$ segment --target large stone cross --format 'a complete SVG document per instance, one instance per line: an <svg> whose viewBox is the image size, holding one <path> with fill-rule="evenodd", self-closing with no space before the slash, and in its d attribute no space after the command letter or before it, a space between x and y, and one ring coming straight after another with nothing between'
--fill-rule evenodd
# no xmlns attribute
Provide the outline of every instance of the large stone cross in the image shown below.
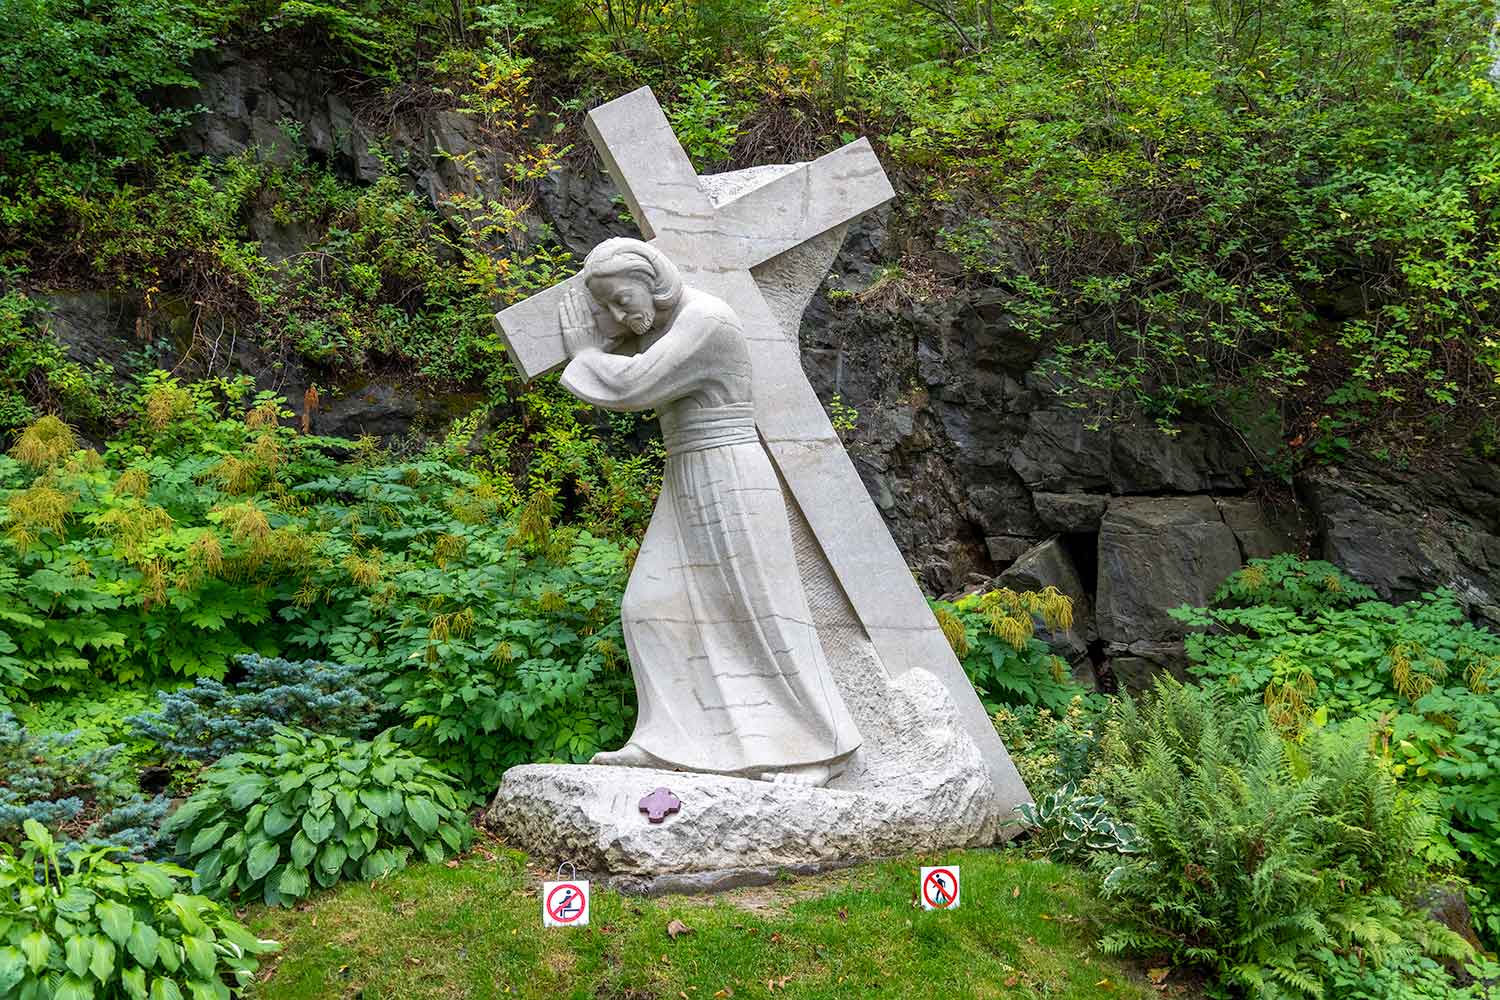
<svg viewBox="0 0 1500 1000"><path fill-rule="evenodd" d="M794 316L790 332L784 330L751 270L831 232L891 199L895 194L868 141L863 138L810 162L786 168L717 203L695 171L649 88L641 88L590 112L585 127L645 237L681 268L685 283L725 299L742 320L752 356L756 423L768 450L887 672L896 677L917 666L938 675L954 699L962 724L979 747L994 779L996 794L1007 808L1030 799L1019 776L802 370ZM566 364L557 309L568 289L582 287L577 275L502 311L495 319L517 365L528 379ZM809 295L826 271L826 259L804 292Z"/></svg>

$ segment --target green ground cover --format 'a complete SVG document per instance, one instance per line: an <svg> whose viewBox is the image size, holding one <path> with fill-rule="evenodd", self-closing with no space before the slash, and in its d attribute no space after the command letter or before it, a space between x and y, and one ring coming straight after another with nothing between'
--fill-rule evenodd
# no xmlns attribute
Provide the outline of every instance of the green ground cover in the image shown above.
<svg viewBox="0 0 1500 1000"><path fill-rule="evenodd" d="M543 873L526 867L520 855L472 853L454 867L421 865L372 884L349 885L293 911L253 908L248 920L259 935L281 939L285 950L263 970L255 1000L307 1000L342 997L452 1000L501 996L590 998L843 997L1145 998L1156 995L1142 975L1093 952L1094 922L1076 871L1009 852L973 851L926 860L909 857L712 897L635 898L597 891L588 929L543 930L537 888ZM914 902L918 866L939 861L962 866L964 903L956 912L923 912ZM692 930L673 939L666 929L674 919Z"/></svg>

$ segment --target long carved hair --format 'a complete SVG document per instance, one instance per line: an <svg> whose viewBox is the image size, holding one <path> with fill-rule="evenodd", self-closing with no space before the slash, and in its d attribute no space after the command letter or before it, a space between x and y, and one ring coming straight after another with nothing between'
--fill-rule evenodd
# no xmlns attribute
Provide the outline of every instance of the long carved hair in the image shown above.
<svg viewBox="0 0 1500 1000"><path fill-rule="evenodd" d="M666 256L648 243L635 239L619 237L606 240L595 247L586 257L582 273L586 284L597 278L625 275L639 278L647 283L651 290L654 305L658 313L670 313L680 302L683 292L683 282L679 268Z"/></svg>

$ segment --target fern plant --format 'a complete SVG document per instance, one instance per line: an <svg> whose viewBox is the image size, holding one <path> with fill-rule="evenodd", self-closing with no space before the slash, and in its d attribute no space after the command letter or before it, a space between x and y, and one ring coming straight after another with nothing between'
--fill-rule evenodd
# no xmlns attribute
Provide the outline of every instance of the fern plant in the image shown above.
<svg viewBox="0 0 1500 1000"><path fill-rule="evenodd" d="M1399 606L1383 602L1330 566L1280 557L1253 561L1221 587L1215 599L1230 606L1174 610L1174 616L1202 629L1186 638L1193 674L1206 684L1259 697L1276 726L1290 736L1321 725L1340 729L1377 747L1403 788L1437 803L1436 823L1416 847L1427 861L1455 868L1471 882L1470 900L1479 928L1492 941L1500 937L1500 679L1500 637L1470 623L1453 594L1441 590Z"/></svg>
<svg viewBox="0 0 1500 1000"><path fill-rule="evenodd" d="M398 746L386 732L367 742L282 728L264 753L234 753L203 772L200 788L162 826L163 838L175 837L175 856L194 869L193 888L219 898L228 895L260 898L268 905L287 905L341 879L374 879L403 868L415 850L424 859L435 863L466 847L472 835L464 809L465 801L450 777Z"/></svg>
<svg viewBox="0 0 1500 1000"><path fill-rule="evenodd" d="M1121 816L1139 832L1139 854L1095 859L1114 925L1101 942L1107 953L1164 953L1176 961L1207 966L1226 982L1256 998L1323 997L1330 957L1358 948L1378 962L1428 953L1444 957L1467 957L1470 948L1455 933L1409 911L1400 901L1424 871L1415 849L1428 818L1418 803L1403 793L1363 741L1320 732L1293 746L1282 739L1259 706L1161 677L1143 703L1122 699L1105 754L1106 783Z"/></svg>

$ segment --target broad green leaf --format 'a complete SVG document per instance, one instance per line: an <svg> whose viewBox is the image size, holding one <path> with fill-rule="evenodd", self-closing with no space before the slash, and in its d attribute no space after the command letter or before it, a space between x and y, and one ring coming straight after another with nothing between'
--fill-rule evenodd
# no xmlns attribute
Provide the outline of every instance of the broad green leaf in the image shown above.
<svg viewBox="0 0 1500 1000"><path fill-rule="evenodd" d="M76 975L83 978L88 972L93 952L93 937L75 933L64 941L65 959L65 965Z"/></svg>
<svg viewBox="0 0 1500 1000"><path fill-rule="evenodd" d="M137 967L131 967L123 970L121 974L121 981L131 1000L147 1000L147 989L144 969Z"/></svg>
<svg viewBox="0 0 1500 1000"><path fill-rule="evenodd" d="M228 822L220 822L201 830L194 836L188 849L188 855L199 855L218 845L228 829Z"/></svg>
<svg viewBox="0 0 1500 1000"><path fill-rule="evenodd" d="M300 867L306 867L311 861L317 851L317 846L307 837L303 831L299 830L295 835L290 846L290 853L293 863Z"/></svg>
<svg viewBox="0 0 1500 1000"><path fill-rule="evenodd" d="M158 937L157 944L157 950L158 958L167 972L174 973L181 967L182 958L179 945L174 941L166 937Z"/></svg>
<svg viewBox="0 0 1500 1000"><path fill-rule="evenodd" d="M302 828L309 840L316 844L320 844L327 840L336 827L337 821L331 811L319 817L314 816L310 813L303 816L302 823Z"/></svg>
<svg viewBox="0 0 1500 1000"><path fill-rule="evenodd" d="M116 945L125 946L135 922L131 909L115 901L107 900L96 904L95 913L99 920L101 929Z"/></svg>
<svg viewBox="0 0 1500 1000"><path fill-rule="evenodd" d="M306 895L309 887L309 879L305 868L288 865L283 871L277 887L279 892L284 896L296 899Z"/></svg>
<svg viewBox="0 0 1500 1000"><path fill-rule="evenodd" d="M154 927L144 921L137 921L132 928L127 948L133 959L141 966L148 969L154 965L158 958L158 935Z"/></svg>
<svg viewBox="0 0 1500 1000"><path fill-rule="evenodd" d="M258 799L270 786L270 781L257 775L257 777L243 778L230 786L223 791L223 797L232 807L242 811Z"/></svg>
<svg viewBox="0 0 1500 1000"><path fill-rule="evenodd" d="M221 982L216 981L210 982L195 981L189 983L191 995L191 1000L229 1000L230 994L227 987Z"/></svg>
<svg viewBox="0 0 1500 1000"><path fill-rule="evenodd" d="M251 849L247 861L247 869L252 879L259 879L264 877L276 864L280 857L280 848L276 843L269 841L260 841Z"/></svg>
<svg viewBox="0 0 1500 1000"><path fill-rule="evenodd" d="M0 947L0 996L9 995L9 991L17 985L26 974L27 963L24 955L17 947Z"/></svg>
<svg viewBox="0 0 1500 1000"><path fill-rule="evenodd" d="M48 965L54 946L52 939L44 932L40 930L35 930L22 937L19 945L26 958L32 974L38 973Z"/></svg>
<svg viewBox="0 0 1500 1000"><path fill-rule="evenodd" d="M132 884L145 889L156 899L167 899L175 892L175 884L170 876L160 866L148 863L135 866L126 880Z"/></svg>
<svg viewBox="0 0 1500 1000"><path fill-rule="evenodd" d="M440 820L439 813L430 799L422 796L408 796L405 801L408 814L415 823L425 832L429 834L436 833Z"/></svg>
<svg viewBox="0 0 1500 1000"><path fill-rule="evenodd" d="M82 977L70 974L64 977L53 995L53 1000L93 1000L95 994L93 984Z"/></svg>
<svg viewBox="0 0 1500 1000"><path fill-rule="evenodd" d="M203 938L191 935L183 935L182 944L189 964L204 980L214 977L217 963L217 955L211 942Z"/></svg>
<svg viewBox="0 0 1500 1000"><path fill-rule="evenodd" d="M157 977L153 982L149 1000L184 1000L180 990L174 981L163 977Z"/></svg>
<svg viewBox="0 0 1500 1000"><path fill-rule="evenodd" d="M295 815L283 809L280 803L267 810L263 822L263 828L268 837L278 837L292 827L296 820Z"/></svg>
<svg viewBox="0 0 1500 1000"><path fill-rule="evenodd" d="M94 977L102 983L106 983L113 975L115 969L117 950L115 944L107 937L95 934L93 938L93 952L89 968Z"/></svg>

